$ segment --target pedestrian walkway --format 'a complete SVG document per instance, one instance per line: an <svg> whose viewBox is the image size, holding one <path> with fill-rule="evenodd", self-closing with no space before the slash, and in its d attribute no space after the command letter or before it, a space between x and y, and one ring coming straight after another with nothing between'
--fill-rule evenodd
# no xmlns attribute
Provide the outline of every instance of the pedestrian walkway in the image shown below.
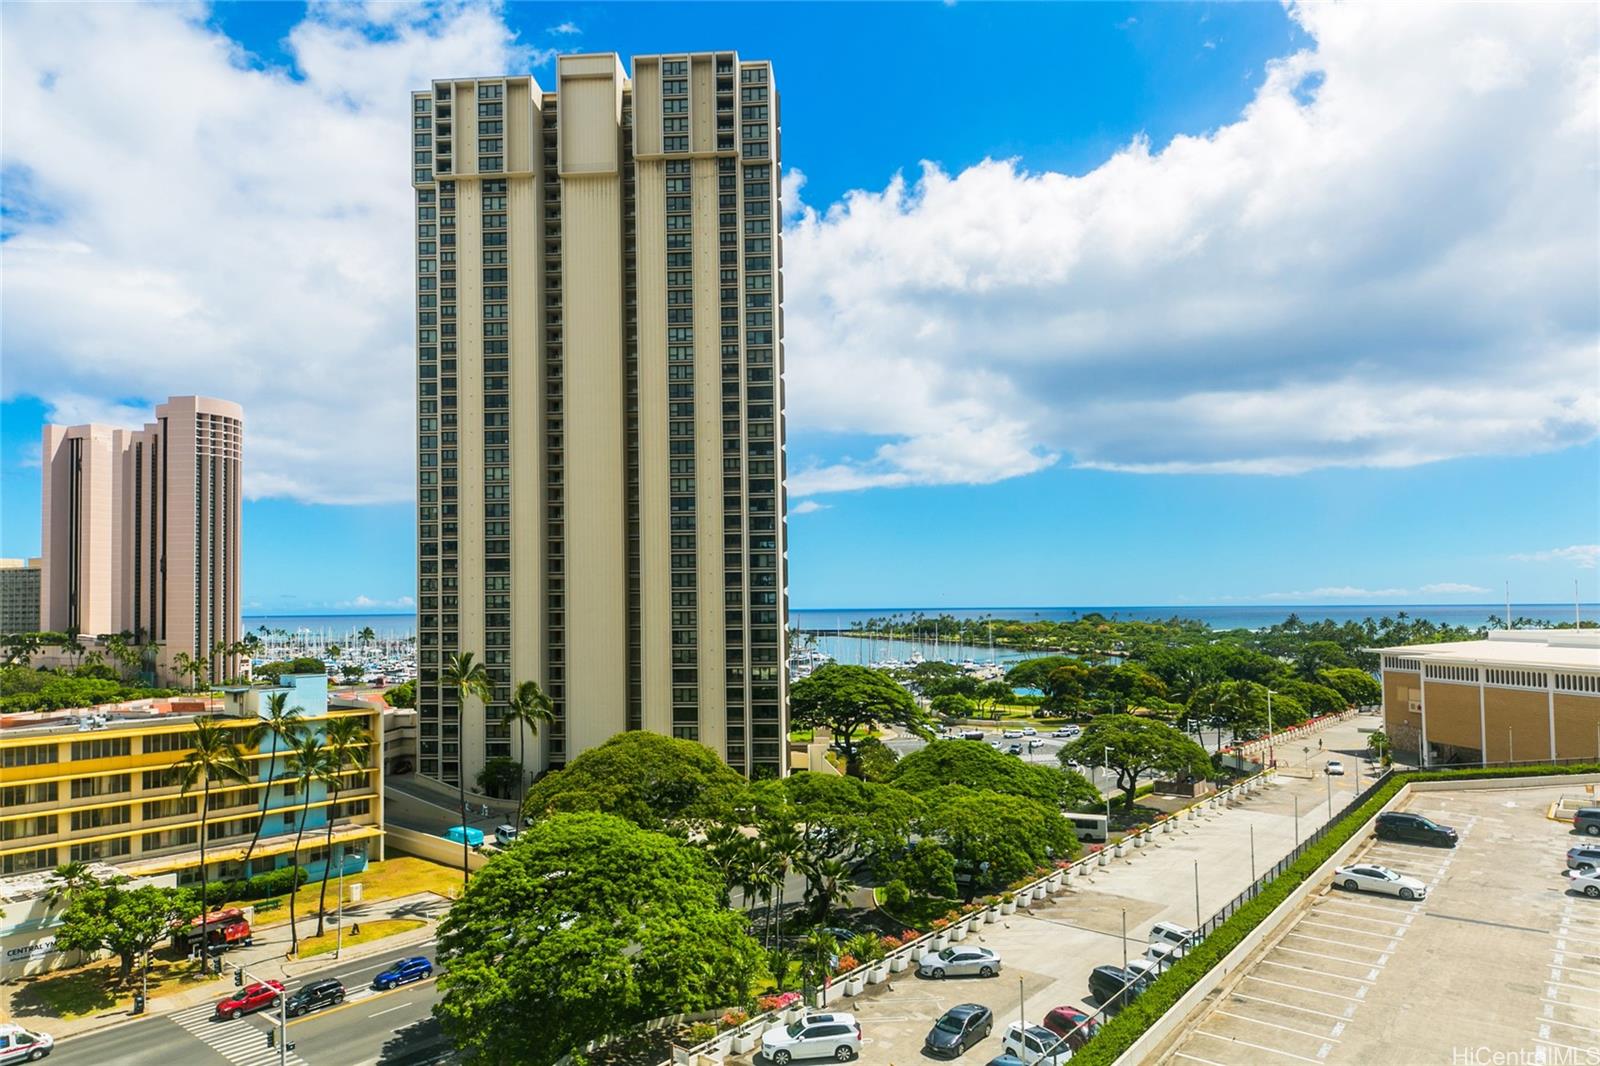
<svg viewBox="0 0 1600 1066"><path fill-rule="evenodd" d="M291 1050L280 1059L281 1049L268 1046L266 1031L253 1024L250 1018L223 1021L215 1020L215 1004L205 1003L176 1012L169 1016L171 1020L235 1066L272 1066L283 1062L294 1066L308 1066L305 1060ZM275 1027L275 1018L268 1017L267 1022Z"/></svg>

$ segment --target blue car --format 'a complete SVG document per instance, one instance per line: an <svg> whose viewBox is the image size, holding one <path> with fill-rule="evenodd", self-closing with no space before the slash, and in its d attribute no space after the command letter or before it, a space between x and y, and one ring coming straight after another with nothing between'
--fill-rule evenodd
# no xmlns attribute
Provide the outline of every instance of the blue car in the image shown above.
<svg viewBox="0 0 1600 1066"><path fill-rule="evenodd" d="M417 956L401 960L375 977L373 987L380 990L390 989L402 984L424 979L432 975L433 966L426 957Z"/></svg>

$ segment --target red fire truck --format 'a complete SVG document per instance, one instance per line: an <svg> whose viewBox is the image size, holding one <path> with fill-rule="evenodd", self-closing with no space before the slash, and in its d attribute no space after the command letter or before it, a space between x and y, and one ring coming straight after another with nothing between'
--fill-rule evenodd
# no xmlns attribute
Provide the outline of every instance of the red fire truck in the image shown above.
<svg viewBox="0 0 1600 1066"><path fill-rule="evenodd" d="M242 910L234 907L212 912L204 918L206 940L212 952L250 945L252 941L251 928ZM193 950L198 947L201 935L202 917L195 917L181 932L182 941L187 950Z"/></svg>

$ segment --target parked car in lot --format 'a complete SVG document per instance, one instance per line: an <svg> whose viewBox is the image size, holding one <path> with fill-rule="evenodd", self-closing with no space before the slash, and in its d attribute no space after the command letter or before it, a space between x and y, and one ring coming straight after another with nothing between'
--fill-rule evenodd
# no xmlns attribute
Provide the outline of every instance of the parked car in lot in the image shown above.
<svg viewBox="0 0 1600 1066"><path fill-rule="evenodd" d="M761 1037L762 1054L775 1066L783 1066L793 1060L826 1058L841 1062L853 1060L860 1054L862 1039L860 1025L852 1014L840 1012L806 1016L786 1027L770 1030Z"/></svg>
<svg viewBox="0 0 1600 1066"><path fill-rule="evenodd" d="M988 1007L973 1003L962 1003L948 1010L937 1019L925 1039L924 1048L931 1055L953 1057L964 1053L968 1048L989 1036L993 1027L993 1015Z"/></svg>
<svg viewBox="0 0 1600 1066"><path fill-rule="evenodd" d="M1331 759L1326 762L1324 769L1325 774L1332 776L1343 776L1345 772L1344 766L1341 760L1337 759Z"/></svg>
<svg viewBox="0 0 1600 1066"><path fill-rule="evenodd" d="M345 989L341 982L335 979L325 979L310 983L292 992L284 1008L290 1017L295 1017L326 1006L342 1003L345 998Z"/></svg>
<svg viewBox="0 0 1600 1066"><path fill-rule="evenodd" d="M1593 836L1600 836L1600 806L1590 808L1581 808L1574 813L1573 824L1575 830Z"/></svg>
<svg viewBox="0 0 1600 1066"><path fill-rule="evenodd" d="M17 1063L37 1061L49 1055L53 1048L54 1042L51 1036L41 1032L31 1031L14 1024L0 1024L0 1064L7 1066Z"/></svg>
<svg viewBox="0 0 1600 1066"><path fill-rule="evenodd" d="M1020 731L1023 736L1028 737L1037 736L1037 728L1030 726L1025 726Z"/></svg>
<svg viewBox="0 0 1600 1066"><path fill-rule="evenodd" d="M1600 847L1582 845L1568 849L1567 855L1567 868L1587 872L1591 872L1600 869Z"/></svg>
<svg viewBox="0 0 1600 1066"><path fill-rule="evenodd" d="M399 960L389 968L379 973L374 979L373 987L383 991L407 983L431 977L433 966L427 958L419 956Z"/></svg>
<svg viewBox="0 0 1600 1066"><path fill-rule="evenodd" d="M284 991L284 985L277 981L249 985L234 995L226 998L218 1003L215 1013L218 1018L238 1019L244 1014L275 1005Z"/></svg>
<svg viewBox="0 0 1600 1066"><path fill-rule="evenodd" d="M1455 847L1459 838L1455 828L1442 825L1420 815L1403 812L1384 812L1376 818L1375 833L1378 839L1406 843L1415 843L1449 847Z"/></svg>
<svg viewBox="0 0 1600 1066"><path fill-rule="evenodd" d="M1009 728L1002 731L1002 736L1007 739L1016 738L1020 738L1025 735L1024 730L1019 728Z"/></svg>
<svg viewBox="0 0 1600 1066"><path fill-rule="evenodd" d="M1043 740L1036 738L1032 738L1027 741L1027 748L1030 752L1043 746Z"/></svg>
<svg viewBox="0 0 1600 1066"><path fill-rule="evenodd" d="M1002 963L999 954L992 949L984 947L951 946L931 955L925 956L917 968L919 976L941 979L950 976L973 975L983 977L993 977L1001 971Z"/></svg>
<svg viewBox="0 0 1600 1066"><path fill-rule="evenodd" d="M1109 964L1096 967L1089 975L1088 984L1090 994L1103 1006L1114 1007L1125 1006L1144 991L1149 985L1150 977Z"/></svg>
<svg viewBox="0 0 1600 1066"><path fill-rule="evenodd" d="M1029 1066L1060 1066L1072 1058L1072 1049L1056 1034L1041 1025L1025 1025L1020 1022L1011 1022L1002 1040L1002 1049L1005 1054L1012 1056Z"/></svg>
<svg viewBox="0 0 1600 1066"><path fill-rule="evenodd" d="M1592 870L1585 872L1577 870L1568 870L1567 875L1571 882L1571 888L1581 892L1589 898L1600 898L1600 874Z"/></svg>
<svg viewBox="0 0 1600 1066"><path fill-rule="evenodd" d="M1186 949L1194 944L1197 938L1193 930L1176 923L1163 921L1154 924L1148 934L1148 943L1153 944L1165 944Z"/></svg>
<svg viewBox="0 0 1600 1066"><path fill-rule="evenodd" d="M1381 865L1371 864L1360 864L1335 868L1333 882L1350 891L1364 891L1397 896L1405 900L1423 899L1427 894L1427 886L1418 879L1402 875Z"/></svg>
<svg viewBox="0 0 1600 1066"><path fill-rule="evenodd" d="M517 837L518 831L515 826L508 824L503 824L498 826L495 832L495 838L497 843L503 847L511 845Z"/></svg>
<svg viewBox="0 0 1600 1066"><path fill-rule="evenodd" d="M1055 729L1050 736L1057 738L1066 739L1071 739L1080 736L1082 732L1081 727L1074 725L1068 725Z"/></svg>
<svg viewBox="0 0 1600 1066"><path fill-rule="evenodd" d="M1009 1053L1002 1053L989 1060L986 1066L1029 1066L1024 1061L1016 1056Z"/></svg>
<svg viewBox="0 0 1600 1066"><path fill-rule="evenodd" d="M1149 975L1152 979L1175 965L1184 956L1184 948L1166 943L1152 943L1147 948L1143 956L1128 961L1129 970Z"/></svg>
<svg viewBox="0 0 1600 1066"><path fill-rule="evenodd" d="M1012 743L1007 748L1007 753L1014 755L1022 755L1024 749L1022 743Z"/></svg>
<svg viewBox="0 0 1600 1066"><path fill-rule="evenodd" d="M1068 1047L1075 1051L1081 1049L1093 1036L1097 1035L1102 1026L1101 1021L1080 1008L1070 1005L1062 1005L1047 1012L1042 1022L1043 1026L1058 1036L1066 1038Z"/></svg>

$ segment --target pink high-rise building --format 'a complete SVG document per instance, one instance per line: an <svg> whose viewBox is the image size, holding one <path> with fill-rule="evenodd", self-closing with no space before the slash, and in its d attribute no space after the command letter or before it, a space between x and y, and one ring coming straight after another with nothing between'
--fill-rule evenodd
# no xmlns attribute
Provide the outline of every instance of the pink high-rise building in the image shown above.
<svg viewBox="0 0 1600 1066"><path fill-rule="evenodd" d="M180 395L156 407L155 420L136 430L91 424L68 427L47 424L43 434L43 497L41 623L46 630L75 631L85 636L128 632L140 643L159 644L158 671L167 680L178 680L173 661L179 653L209 660L208 677L215 682L239 673L239 657L229 650L241 637L239 586L242 408L226 400Z"/></svg>

